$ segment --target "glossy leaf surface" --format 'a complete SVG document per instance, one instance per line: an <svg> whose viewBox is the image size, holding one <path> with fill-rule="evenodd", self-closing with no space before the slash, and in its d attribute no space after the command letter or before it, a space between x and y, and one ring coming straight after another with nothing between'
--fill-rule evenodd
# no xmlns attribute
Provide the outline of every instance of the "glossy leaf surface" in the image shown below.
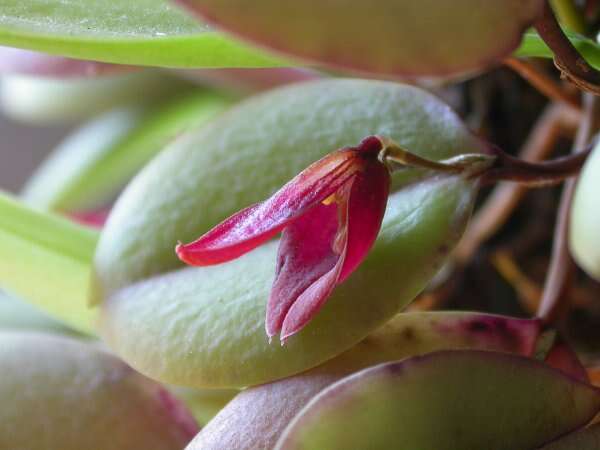
<svg viewBox="0 0 600 450"><path fill-rule="evenodd" d="M0 395L7 406L0 409L0 447L8 449L65 450L98 449L129 450L179 450L187 443L198 427L185 408L160 386L135 372L121 361L96 347L68 338L38 333L25 333L2 331L0 335L0 360L2 364L2 376L0 380Z"/></svg>
<svg viewBox="0 0 600 450"><path fill-rule="evenodd" d="M411 356L444 349L483 349L510 352L526 355L532 354L540 329L539 322L532 320L522 320L476 313L437 312L433 313L401 313L351 349L322 365L304 373L271 383L249 388L243 391L234 399L209 423L202 430L186 450L219 450L223 448L241 450L272 449L286 426L308 401L324 388L348 374L382 362L398 360Z"/></svg>
<svg viewBox="0 0 600 450"><path fill-rule="evenodd" d="M270 66L281 64L278 60L218 34L205 25L199 24L167 0L71 0L67 2L60 0L3 0L0 15L0 44L24 48L76 58L87 59L124 64L175 67L249 67Z"/></svg>
<svg viewBox="0 0 600 450"><path fill-rule="evenodd" d="M249 3L243 0L178 0L208 21L249 40L274 50L324 64L365 72L389 75L420 76L455 75L486 67L499 61L518 46L523 30L529 26L538 15L542 4L540 0L514 0L499 2L484 2L473 0L460 0L451 2L396 0L358 1L262 0Z"/></svg>
<svg viewBox="0 0 600 450"><path fill-rule="evenodd" d="M533 449L588 422L600 408L600 391L592 386L582 383L540 363L523 357L492 352L470 351L444 351L373 367L350 376L329 387L312 400L288 427L276 448L280 450L303 449L327 449L331 450L353 448L387 449L392 447L426 450L453 450L476 449L500 450Z"/></svg>
<svg viewBox="0 0 600 450"><path fill-rule="evenodd" d="M196 90L188 90L161 104L152 106L141 105L125 107L112 111L82 126L62 142L29 180L23 194L25 200L37 207L63 211L77 211L103 207L116 198L117 194L141 167L172 140L187 129L198 127L231 104L231 100L213 93Z"/></svg>
<svg viewBox="0 0 600 450"><path fill-rule="evenodd" d="M265 198L308 165L334 149L359 143L366 135L383 134L422 154L436 159L467 151L476 151L484 145L468 132L449 108L434 97L416 88L389 83L352 80L339 80L293 85L247 100L201 130L184 136L153 161L130 185L118 201L105 228L95 257L95 301L102 301L102 333L113 349L139 370L169 383L199 386L234 387L262 383L308 369L351 347L405 306L432 276L461 232L470 213L474 192L473 184L454 177L433 177L422 183L410 185L391 196L381 234L363 266L338 288L316 319L282 348L279 344L270 345L264 331L265 306L275 270L276 243L267 244L237 260L217 266L202 268L182 268L173 250L177 240L190 241L240 209ZM396 187L420 174L409 171L394 178Z"/></svg>
<svg viewBox="0 0 600 450"><path fill-rule="evenodd" d="M600 187L600 145L596 147L586 162L578 181L571 211L569 231L569 242L572 255L576 261L588 274L600 281L600 211L598 199L598 194Z"/></svg>

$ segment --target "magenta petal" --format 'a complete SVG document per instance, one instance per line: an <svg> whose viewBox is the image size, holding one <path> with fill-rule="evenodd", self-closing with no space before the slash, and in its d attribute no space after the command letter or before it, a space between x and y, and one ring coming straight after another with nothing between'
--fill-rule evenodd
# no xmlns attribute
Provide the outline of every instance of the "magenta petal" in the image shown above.
<svg viewBox="0 0 600 450"><path fill-rule="evenodd" d="M287 224L300 216L312 207L320 203L339 189L361 166L361 161L356 158L356 153L351 150L341 150L331 154L311 165L284 186L267 200L238 212L192 243L185 245L179 244L175 250L181 260L191 265L211 265L234 259L262 244L283 229Z"/></svg>
<svg viewBox="0 0 600 450"><path fill-rule="evenodd" d="M358 173L352 186L348 207L348 240L346 254L343 267L338 282L343 282L361 263L374 243L379 232L385 211L390 187L390 174L386 167L377 162L372 162L362 172Z"/></svg>
<svg viewBox="0 0 600 450"><path fill-rule="evenodd" d="M328 205L318 204L301 217L285 228L279 246L275 280L273 284L267 306L266 323L267 336L271 337L280 331L287 313L296 299L314 283L330 271L336 264L340 258L339 254L334 253L332 247L338 228L338 206L334 203Z"/></svg>

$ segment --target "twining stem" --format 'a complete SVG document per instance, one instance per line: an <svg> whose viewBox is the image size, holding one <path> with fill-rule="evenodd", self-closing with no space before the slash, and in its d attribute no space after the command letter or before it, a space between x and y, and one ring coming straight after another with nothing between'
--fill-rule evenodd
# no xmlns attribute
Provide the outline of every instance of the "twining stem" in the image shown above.
<svg viewBox="0 0 600 450"><path fill-rule="evenodd" d="M587 91L600 95L600 72L595 69L583 58L572 44L564 33L555 17L549 4L545 2L541 16L534 24L534 26L540 36L553 52L555 56L555 64L562 73L562 75L581 89Z"/></svg>
<svg viewBox="0 0 600 450"><path fill-rule="evenodd" d="M512 181L520 183L530 187L542 187L559 183L570 177L578 174L586 160L592 149L591 144L588 147L575 154L552 160L540 162L530 162L522 160L507 154L497 148L491 148L491 153L497 156L494 166L490 168L481 175L483 183L493 183L499 181Z"/></svg>
<svg viewBox="0 0 600 450"><path fill-rule="evenodd" d="M570 210L575 188L576 180L569 180L564 187L559 208L555 229L552 255L544 286L542 297L537 315L546 322L550 323L555 321L566 307L567 295L572 277L574 276L575 266L568 248L568 227ZM598 128L598 116L600 112L600 103L597 98L587 94L584 98L584 119L578 131L573 147L575 151L587 143Z"/></svg>
<svg viewBox="0 0 600 450"><path fill-rule="evenodd" d="M565 90L560 84L526 60L511 57L504 60L505 64L525 79L534 87L543 94L552 100L556 101L563 102L574 108L579 109L580 107L578 98Z"/></svg>
<svg viewBox="0 0 600 450"><path fill-rule="evenodd" d="M477 212L470 224L463 238L454 251L454 257L460 263L464 263L470 260L481 244L499 230L510 217L527 191L527 187L516 183L504 183L497 186L487 199L485 203ZM580 112L567 107L563 104L555 103L547 107L536 123L519 153L520 158L534 162L543 160L551 153L560 137L566 136L571 137L574 133L581 116Z"/></svg>
<svg viewBox="0 0 600 450"><path fill-rule="evenodd" d="M90 332L93 328L94 312L87 308L87 294L91 264L98 236L97 232L77 225L67 219L38 211L29 208L8 195L0 193L0 287L24 300L34 304L50 314L66 322L82 331Z"/></svg>

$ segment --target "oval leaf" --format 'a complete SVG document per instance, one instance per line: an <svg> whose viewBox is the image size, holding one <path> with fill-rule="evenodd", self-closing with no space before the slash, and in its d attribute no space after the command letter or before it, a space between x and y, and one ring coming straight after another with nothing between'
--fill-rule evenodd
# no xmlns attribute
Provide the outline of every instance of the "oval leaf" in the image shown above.
<svg viewBox="0 0 600 450"><path fill-rule="evenodd" d="M0 44L13 46L76 58L125 64L176 67L266 67L282 64L277 59L222 36L205 25L199 24L166 0L71 0L67 2L60 0L3 0L0 18Z"/></svg>
<svg viewBox="0 0 600 450"><path fill-rule="evenodd" d="M434 160L465 151L478 151L483 144L467 131L450 109L434 97L416 88L389 83L354 80L335 80L293 85L250 99L198 132L186 135L152 162L130 185L116 205L103 232L95 260L95 299L103 301L101 331L113 348L132 365L155 378L175 384L220 387L236 387L262 383L308 369L349 348L398 312L423 288L463 230L471 210L475 189L472 183L457 177L436 177L410 185L390 197L380 237L363 266L338 288L316 319L283 348L278 344L270 345L264 331L265 306L275 269L276 243L267 244L241 258L222 265L203 268L183 268L173 249L177 240L190 241L239 209L265 198L315 160L335 149L357 143L367 135L384 134ZM418 174L409 171L394 180L398 183Z"/></svg>
<svg viewBox="0 0 600 450"><path fill-rule="evenodd" d="M589 157L578 180L570 217L569 238L571 253L579 265L592 277L600 281L600 242L598 238L598 230L600 230L600 209L598 205L598 191L600 187L600 145L597 145L593 152Z"/></svg>
<svg viewBox="0 0 600 450"><path fill-rule="evenodd" d="M25 200L37 207L63 211L80 211L103 207L115 199L118 193L141 167L173 139L185 130L200 126L231 104L231 100L210 92L188 90L171 100L152 107L141 105L125 107L112 111L84 125L64 140L29 180L23 193Z"/></svg>
<svg viewBox="0 0 600 450"><path fill-rule="evenodd" d="M600 390L571 378L538 362L522 357L492 352L470 351L444 351L373 367L348 377L324 390L303 409L286 430L276 448L280 450L302 449L306 450L362 448L379 449L400 448L426 450L453 450L476 449L497 450L532 449L588 422L600 408Z"/></svg>
<svg viewBox="0 0 600 450"><path fill-rule="evenodd" d="M456 0L451 2L396 0L325 2L317 0L262 0L249 3L244 0L176 0L210 21L238 35L269 48L328 65L379 74L414 76L454 75L488 66L500 60L518 46L523 30L533 22L541 10L542 0L514 0L499 2L483 2L476 0Z"/></svg>
<svg viewBox="0 0 600 450"><path fill-rule="evenodd" d="M436 312L432 313L401 313L354 347L321 366L295 376L264 385L248 388L235 397L212 421L208 423L190 444L186 450L219 450L223 448L241 450L272 449L286 426L308 401L324 388L348 374L381 362L398 360L407 357L444 349L459 349L463 348L495 350L531 355L540 331L540 322L533 320L527 320L473 313Z"/></svg>
<svg viewBox="0 0 600 450"><path fill-rule="evenodd" d="M116 358L94 347L68 338L45 334L2 331L0 335L0 360L2 364L2 376L0 380L0 397L8 406L0 409L0 444L5 449L51 449L72 450L109 448L115 450L180 450L198 429L186 409L159 385L138 374Z"/></svg>

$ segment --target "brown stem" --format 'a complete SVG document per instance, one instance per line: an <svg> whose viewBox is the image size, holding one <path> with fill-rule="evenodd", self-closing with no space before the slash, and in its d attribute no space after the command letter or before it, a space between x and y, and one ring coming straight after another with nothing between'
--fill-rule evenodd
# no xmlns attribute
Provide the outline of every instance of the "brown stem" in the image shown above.
<svg viewBox="0 0 600 450"><path fill-rule="evenodd" d="M483 183L493 183L499 181L515 181L530 187L541 187L559 183L572 176L578 173L585 162L592 149L591 144L583 150L572 155L567 156L548 161L540 162L530 162L519 159L505 153L501 149L493 147L489 150L497 157L496 162L493 167L487 170L481 177Z"/></svg>
<svg viewBox="0 0 600 450"><path fill-rule="evenodd" d="M562 195L555 229L553 247L549 270L547 274L542 297L537 316L548 323L554 322L567 306L567 294L575 269L575 265L570 255L568 247L568 230L569 214L575 187L575 180L571 180L565 185ZM595 97L588 94L584 98L584 119L578 131L574 145L575 151L587 143L598 127L598 115L600 111L600 104Z"/></svg>
<svg viewBox="0 0 600 450"><path fill-rule="evenodd" d="M550 77L541 71L528 61L512 57L503 60L505 64L517 73L539 91L550 99L568 104L572 107L579 109L580 105L577 97L564 90L560 84L555 81Z"/></svg>
<svg viewBox="0 0 600 450"><path fill-rule="evenodd" d="M533 24L540 36L553 52L555 56L555 63L562 75L581 89L595 94L600 96L600 72L595 69L583 58L565 35L554 15L550 6L547 1L544 4L543 11L540 18Z"/></svg>
<svg viewBox="0 0 600 450"><path fill-rule="evenodd" d="M472 220L467 231L455 251L454 255L459 264L470 260L480 245L499 230L510 217L527 191L527 187L516 183L503 183L495 188ZM527 140L519 153L521 158L530 161L541 161L549 155L560 137L573 135L581 116L579 112L560 104L551 104L544 112L537 121Z"/></svg>

